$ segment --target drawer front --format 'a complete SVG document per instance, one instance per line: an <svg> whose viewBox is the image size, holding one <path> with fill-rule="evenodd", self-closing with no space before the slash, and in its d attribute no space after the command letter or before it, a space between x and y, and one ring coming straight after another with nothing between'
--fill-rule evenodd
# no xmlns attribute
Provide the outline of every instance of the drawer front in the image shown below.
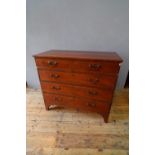
<svg viewBox="0 0 155 155"><path fill-rule="evenodd" d="M70 96L74 96L86 98L89 98L97 100L111 101L112 97L112 90L106 90L102 88L85 87L69 85L65 84L61 84L46 82L41 82L42 91L45 92L49 93L60 94Z"/></svg>
<svg viewBox="0 0 155 155"><path fill-rule="evenodd" d="M35 60L38 68L44 68L49 69L55 71L62 71L79 72L102 72L106 74L117 74L120 68L117 62L103 61L98 61L80 60L62 59L40 58L36 58Z"/></svg>
<svg viewBox="0 0 155 155"><path fill-rule="evenodd" d="M57 95L53 94L44 93L44 100L46 105L48 106L52 105L56 105L69 108L69 107L74 108L81 110L91 111L98 112L102 113L107 111L108 110L110 106L111 105L106 102L102 102L98 101L86 100L84 98L84 100L74 97L70 97L61 95Z"/></svg>
<svg viewBox="0 0 155 155"><path fill-rule="evenodd" d="M95 73L89 74L76 73L64 72L57 72L45 70L38 70L39 76L41 81L59 82L62 83L73 84L80 85L91 86L102 87L106 89L112 89L116 86L115 85L117 79L117 76L105 75Z"/></svg>

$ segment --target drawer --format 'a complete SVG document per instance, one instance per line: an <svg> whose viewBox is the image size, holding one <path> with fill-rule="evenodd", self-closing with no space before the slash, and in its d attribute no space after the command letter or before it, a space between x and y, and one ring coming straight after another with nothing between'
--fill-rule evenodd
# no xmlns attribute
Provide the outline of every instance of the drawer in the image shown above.
<svg viewBox="0 0 155 155"><path fill-rule="evenodd" d="M113 94L112 90L107 90L102 88L86 87L82 86L78 86L63 84L54 83L46 82L41 82L42 91L45 92L49 93L60 94L70 96L75 96L79 97L95 99L95 100L99 100L110 101L112 98L112 92Z"/></svg>
<svg viewBox="0 0 155 155"><path fill-rule="evenodd" d="M47 93L44 93L44 99L46 106L50 107L48 106L52 105L56 105L69 108L69 107L74 108L81 110L91 111L103 113L103 112L107 112L110 106L110 104L106 102L95 101L83 99L80 99L76 97L71 97L60 95L51 94Z"/></svg>
<svg viewBox="0 0 155 155"><path fill-rule="evenodd" d="M110 75L104 75L95 73L87 74L80 73L62 72L58 72L46 70L38 70L39 76L41 81L47 81L51 82L72 84L79 85L102 87L106 89L114 89L117 78L117 75L114 76Z"/></svg>
<svg viewBox="0 0 155 155"><path fill-rule="evenodd" d="M117 62L106 61L102 61L96 60L97 61L87 60L78 60L66 59L62 59L52 58L54 59L48 58L37 58L35 59L37 67L40 68L49 69L53 71L61 71L78 72L104 72L104 74L117 74L120 68Z"/></svg>

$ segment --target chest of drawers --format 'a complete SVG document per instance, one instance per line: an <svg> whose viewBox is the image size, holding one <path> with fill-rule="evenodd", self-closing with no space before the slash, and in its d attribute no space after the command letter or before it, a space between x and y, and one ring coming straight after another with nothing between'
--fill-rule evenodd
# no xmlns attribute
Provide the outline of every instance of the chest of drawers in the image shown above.
<svg viewBox="0 0 155 155"><path fill-rule="evenodd" d="M113 94L115 87L120 67L122 60L115 52L108 52L78 51L53 50L45 52L35 55L34 56L35 60L38 71L42 92L46 109L48 110L50 106L58 106L68 108L74 108L78 109L82 111L89 111L96 112L100 114L104 117L104 121L107 122L112 102Z"/></svg>

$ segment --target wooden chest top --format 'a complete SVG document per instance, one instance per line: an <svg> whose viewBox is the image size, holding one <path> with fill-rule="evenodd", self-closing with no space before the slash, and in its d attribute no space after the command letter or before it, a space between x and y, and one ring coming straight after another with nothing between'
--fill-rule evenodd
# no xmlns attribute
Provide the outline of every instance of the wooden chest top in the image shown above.
<svg viewBox="0 0 155 155"><path fill-rule="evenodd" d="M113 61L120 62L118 63L122 62L122 60L116 52L110 52L102 51L104 52L100 51L101 52L93 51L85 51L69 50L50 50L48 51L34 55L34 57L38 57L51 58L60 58L65 59L63 58L72 59L81 59L96 60Z"/></svg>

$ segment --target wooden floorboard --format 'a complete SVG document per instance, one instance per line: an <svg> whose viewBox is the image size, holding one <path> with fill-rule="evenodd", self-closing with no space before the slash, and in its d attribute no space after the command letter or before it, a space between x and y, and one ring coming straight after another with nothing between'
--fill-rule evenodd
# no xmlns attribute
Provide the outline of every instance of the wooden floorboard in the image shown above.
<svg viewBox="0 0 155 155"><path fill-rule="evenodd" d="M62 109L64 108L54 110L46 111L44 105L43 99L40 90L36 90L27 88L27 155L128 155L128 140L129 133L128 130L128 103L129 105L128 98L128 89L124 89L120 91L115 91L113 102L109 119L109 123L104 123L103 117L98 114L94 113L87 112L85 113L74 110L68 109Z"/></svg>

